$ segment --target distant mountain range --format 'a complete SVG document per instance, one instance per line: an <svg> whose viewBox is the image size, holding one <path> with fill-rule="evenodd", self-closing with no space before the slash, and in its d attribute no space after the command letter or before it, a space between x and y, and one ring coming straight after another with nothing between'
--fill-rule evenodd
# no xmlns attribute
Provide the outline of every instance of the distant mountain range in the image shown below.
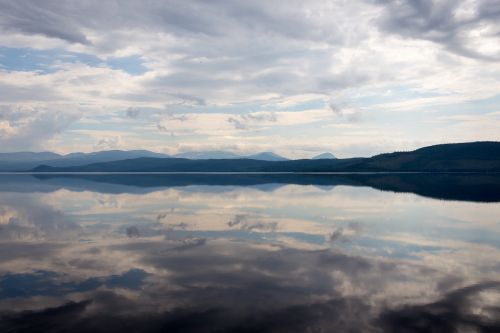
<svg viewBox="0 0 500 333"><path fill-rule="evenodd" d="M235 153L222 151L207 151L205 152L186 152L173 155L172 157L177 158L183 158L196 160L213 159L250 159L268 161L284 161L289 160L286 158L271 152L264 152L251 155L239 155Z"/></svg>
<svg viewBox="0 0 500 333"><path fill-rule="evenodd" d="M323 153L316 156L312 157L313 160L324 159L336 159L336 157L332 154L328 152L324 153Z"/></svg>
<svg viewBox="0 0 500 333"><path fill-rule="evenodd" d="M134 150L128 151L114 150L88 153L71 153L66 155L62 155L50 152L26 152L0 153L0 172L13 171L23 171L30 170L40 165L44 165L54 167L73 167L97 163L101 163L146 157L149 158L182 158L195 160L214 159L242 159L242 158L267 161L286 161L287 159L271 152L264 152L248 156L244 156L229 152L220 151L190 152L181 153L171 156L165 154L157 153L145 150Z"/></svg>
<svg viewBox="0 0 500 333"><path fill-rule="evenodd" d="M426 147L408 152L397 152L378 155L368 158L335 159L323 154L314 159L288 160L275 160L280 156L269 153L265 153L244 157L234 157L218 159L206 158L208 155L191 155L192 159L172 157L147 156L84 164L73 166L59 166L43 163L30 171L37 172L500 172L500 142L474 142L470 143L445 144ZM194 159L193 156L203 157L203 159Z"/></svg>
<svg viewBox="0 0 500 333"><path fill-rule="evenodd" d="M95 163L99 163L143 157L158 158L170 157L168 155L156 153L144 150L121 151L119 150L111 150L109 151L104 151L88 153L73 153L65 155L61 155L49 152L34 152L6 153L0 153L0 171L12 171L29 170L42 164L54 167L71 167Z"/></svg>

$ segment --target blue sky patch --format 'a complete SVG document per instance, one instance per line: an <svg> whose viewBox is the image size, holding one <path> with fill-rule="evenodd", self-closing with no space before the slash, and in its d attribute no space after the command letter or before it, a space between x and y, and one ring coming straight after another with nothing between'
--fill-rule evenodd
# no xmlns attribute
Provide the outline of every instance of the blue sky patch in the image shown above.
<svg viewBox="0 0 500 333"><path fill-rule="evenodd" d="M83 53L68 52L57 49L42 50L38 50L27 48L16 48L0 47L0 68L12 71L35 71L43 73L49 73L57 71L57 64L62 63L79 63L94 67L106 67L117 70L122 70L132 75L140 75L146 72L148 68L144 67L142 59L138 56L118 57L113 57L103 60L95 56Z"/></svg>

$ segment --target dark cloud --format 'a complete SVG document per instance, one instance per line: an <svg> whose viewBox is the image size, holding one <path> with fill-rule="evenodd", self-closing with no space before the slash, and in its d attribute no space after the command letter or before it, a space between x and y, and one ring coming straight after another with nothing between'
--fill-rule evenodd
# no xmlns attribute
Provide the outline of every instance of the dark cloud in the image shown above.
<svg viewBox="0 0 500 333"><path fill-rule="evenodd" d="M55 327L59 327L63 331L70 331L76 320L78 320L91 301L84 301L80 302L70 302L64 305L58 307L45 309L38 311L28 311L20 313L8 313L1 316L0 321L0 328L2 331L21 332L50 332Z"/></svg>
<svg viewBox="0 0 500 333"><path fill-rule="evenodd" d="M114 149L120 148L119 147L121 143L121 137L117 136L113 137L108 137L101 139L94 145L94 149L98 151Z"/></svg>
<svg viewBox="0 0 500 333"><path fill-rule="evenodd" d="M168 216L168 213L161 213L157 216L156 220L159 222L164 219Z"/></svg>
<svg viewBox="0 0 500 333"><path fill-rule="evenodd" d="M64 40L70 43L78 43L88 45L91 43L84 34L80 25L76 21L72 19L70 14L71 6L69 3L63 4L53 1L31 1L0 1L0 25L3 29L28 34L37 34Z"/></svg>
<svg viewBox="0 0 500 333"><path fill-rule="evenodd" d="M400 309L388 310L381 314L379 321L385 332L392 333L401 332L406 333L429 332L459 332L465 328L473 332L479 332L483 333L500 331L500 306L497 304L488 305L483 303L481 299L481 293L491 292L495 292L500 295L500 282L485 282L455 290L449 293L439 300L428 304L412 306L405 306Z"/></svg>
<svg viewBox="0 0 500 333"><path fill-rule="evenodd" d="M373 2L383 6L384 12L379 23L383 30L411 38L428 40L440 44L448 50L460 55L481 60L492 61L500 61L500 53L486 53L478 50L474 43L480 41L486 37L492 38L492 42L500 43L500 36L498 32L500 28L500 6L497 0L479 0L470 4L473 8L461 8L466 5L466 1L446 0L447 1L425 0L418 1L410 0L399 1L391 0L377 0ZM468 34L474 29L482 29L487 23L493 27L492 33L472 36ZM462 18L458 14L463 9L471 12Z"/></svg>
<svg viewBox="0 0 500 333"><path fill-rule="evenodd" d="M156 125L158 130L163 132L167 132L168 130L166 126L160 123L156 123L158 124Z"/></svg>
<svg viewBox="0 0 500 333"><path fill-rule="evenodd" d="M126 111L126 116L130 118L136 119L140 114L141 113L141 109L137 107L128 107Z"/></svg>
<svg viewBox="0 0 500 333"><path fill-rule="evenodd" d="M169 208L171 209L167 212L162 212L157 215L156 220L157 222L161 222L167 218L170 214L174 213L175 209L173 208Z"/></svg>
<svg viewBox="0 0 500 333"><path fill-rule="evenodd" d="M328 105L331 111L337 115L342 116L342 107L332 102L331 101Z"/></svg>
<svg viewBox="0 0 500 333"><path fill-rule="evenodd" d="M245 114L241 116L243 119L258 122L276 122L278 119L277 115L274 111L273 113L251 113Z"/></svg>
<svg viewBox="0 0 500 333"><path fill-rule="evenodd" d="M9 315L4 317L4 323L0 327L14 331L25 329L34 332L44 332L55 327L61 330L75 332L117 332L125 329L129 332L229 332L320 332L334 328L336 332L380 332L366 321L366 312L371 309L359 299L342 300L338 300L302 306L296 306L268 313L245 314L225 309L180 309L167 312L155 313L132 313L125 315L115 315L95 301L84 301L77 303L71 302L56 308ZM111 299L106 301L111 305L121 307L124 301L121 296L108 293L102 296ZM87 315L86 312L90 312L90 305L104 309L100 315L96 314Z"/></svg>
<svg viewBox="0 0 500 333"><path fill-rule="evenodd" d="M233 227L239 225L248 218L248 215L246 214L236 214L233 219L228 222L227 224L229 227Z"/></svg>
<svg viewBox="0 0 500 333"><path fill-rule="evenodd" d="M87 243L60 233L58 238L46 239L43 245L24 242L0 242L0 259L2 266L0 277L0 331L52 332L57 331L86 332L110 332L126 330L132 332L291 332L327 332L334 328L338 332L396 332L397 326L415 333L420 326L431 332L469 325L481 332L495 331L498 327L498 309L491 301L500 287L499 282L483 283L466 287L470 279L454 280L455 272L441 271L422 261L344 253L332 248L312 249L292 248L271 238L277 226L255 213L235 214L226 224L232 229L213 237L205 230L189 230L185 223L175 222L162 229L166 236L152 239L134 237L150 227L146 223L129 225L125 231L130 238L123 238L123 224L118 225L119 241ZM62 222L67 220L48 208L44 209L15 193L8 193L0 197L3 206L8 207L21 202L29 212L7 215L11 217L30 216L26 221L51 219L57 228L63 229ZM363 224L351 222L334 229L334 241L352 238L363 231ZM150 219L153 227L159 227L174 210L162 205L163 211ZM240 230L262 232L267 238L233 240ZM409 292L399 296L393 289L406 286ZM85 230L91 238L94 225ZM6 306L15 301L23 306ZM106 240L113 234L106 231Z"/></svg>
<svg viewBox="0 0 500 333"><path fill-rule="evenodd" d="M348 239L344 237L343 232L343 228L341 228L334 230L329 236L329 241L332 242L338 242L336 241L346 242L347 240Z"/></svg>
<svg viewBox="0 0 500 333"><path fill-rule="evenodd" d="M237 119L236 119L233 117L229 117L227 120L227 122L231 124L235 129L240 130L246 130L247 128L247 126Z"/></svg>
<svg viewBox="0 0 500 333"><path fill-rule="evenodd" d="M203 238L188 238L182 240L182 245L179 246L172 249L174 251L180 251L191 250L191 249L203 246L207 243L207 239Z"/></svg>
<svg viewBox="0 0 500 333"><path fill-rule="evenodd" d="M290 250L271 252L244 247L235 247L228 253L227 248L210 245L203 239L183 240L180 246L174 244L168 249L159 244L143 244L139 247L126 245L135 253L144 255L143 264L153 264L159 269L166 269L170 272L168 280L143 287L143 298L128 297L118 294L118 290L88 292L84 297L88 300L75 318L73 311L68 311L75 303L39 311L7 312L0 315L0 327L12 329L23 320L27 330L39 327L41 332L46 330L44 323L51 322L55 328L83 332L93 326L93 331L114 331L122 325L133 331L135 327L142 332L159 332L160 330L190 332L230 332L234 331L249 332L286 332L293 328L300 331L319 330L334 326L343 331L370 328L370 307L360 299L340 297L326 272L335 267L342 270L345 264L354 278L357 269L366 274L374 266L359 258L351 258L323 252L313 252ZM101 278L99 284L114 288L121 287L117 275L107 278ZM71 291L90 284L84 280L73 287L63 284L51 289ZM169 304L170 310L162 311L148 310L150 304ZM299 272L295 271L297 261L309 268ZM329 300L314 301L315 295L329 295ZM351 260L360 264L348 264ZM61 312L63 316L52 316ZM121 278L129 282L131 278Z"/></svg>
<svg viewBox="0 0 500 333"><path fill-rule="evenodd" d="M399 307L394 305L391 299L386 299L380 306L371 295L379 295L394 282L400 283L401 274L413 274L414 278L437 273L420 269L407 262L387 261L339 253L327 250L313 251L278 248L271 250L234 243L215 244L201 238L171 242L132 243L112 246L113 251L121 251L124 256L129 252L142 258L141 264L155 268L156 276L139 271L103 277L99 281L100 289L82 294L83 301L66 303L63 299L59 306L38 310L20 311L12 310L0 312L0 328L5 331L22 331L45 332L53 330L77 332L110 332L121 331L125 328L130 332L327 332L333 329L337 332L454 332L463 327L470 327L479 332L494 332L499 329L499 308L481 296L487 293L498 292L500 284L495 282L472 285L449 292L431 303ZM55 289L60 291L89 286L89 282L81 281L74 285L59 284ZM139 288L141 297L128 293L121 293L120 288L131 288ZM358 295L345 295L345 284L355 286ZM131 281L141 282L130 286Z"/></svg>
<svg viewBox="0 0 500 333"><path fill-rule="evenodd" d="M276 113L261 112L263 113L250 113L238 115L239 116L229 117L226 121L231 124L235 129L240 130L247 130L253 125L260 123L270 122L273 123L277 122L278 118Z"/></svg>
<svg viewBox="0 0 500 333"><path fill-rule="evenodd" d="M332 102L331 101L328 105L329 109L338 117L346 120L353 123L360 122L362 119L362 111L356 108L348 107L347 105L343 104L339 104Z"/></svg>
<svg viewBox="0 0 500 333"><path fill-rule="evenodd" d="M4 0L0 7L3 13L1 22L4 27L28 34L40 34L65 40L72 43L90 44L83 32L85 29L104 30L114 30L127 27L137 27L183 35L221 36L244 29L262 33L268 32L290 38L302 40L307 39L326 40L336 42L343 37L332 25L324 27L302 13L306 8L302 2L294 1L292 6L284 6L277 2L269 3L261 0L252 2L219 0L208 3L201 1L192 1L185 3L151 0L145 1L130 1L123 3L91 1L83 3L76 1L69 1L62 4L56 1L45 0L41 1L27 0L13 3Z"/></svg>
<svg viewBox="0 0 500 333"><path fill-rule="evenodd" d="M140 237L141 235L141 234L137 226L126 227L126 233L127 237L132 238L136 237Z"/></svg>
<svg viewBox="0 0 500 333"><path fill-rule="evenodd" d="M278 225L277 222L263 222L258 220L258 217L254 217L246 214L238 214L226 224L231 228L237 228L241 230L248 231L261 231L272 232L276 231Z"/></svg>

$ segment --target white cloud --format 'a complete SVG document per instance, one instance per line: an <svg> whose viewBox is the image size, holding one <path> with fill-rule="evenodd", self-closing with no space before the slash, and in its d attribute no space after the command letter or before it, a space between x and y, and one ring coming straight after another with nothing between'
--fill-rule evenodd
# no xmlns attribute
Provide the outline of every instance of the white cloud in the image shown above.
<svg viewBox="0 0 500 333"><path fill-rule="evenodd" d="M20 122L13 123L11 119L0 119L2 139L18 136L15 147L37 148L50 146L63 150L94 146L101 138L115 137L111 132L121 132L121 147L155 148L158 142L163 142L163 149L177 149L182 144L193 145L186 136L207 136L206 141L231 147L237 139L243 140L256 131L260 131L259 142L293 142L298 133L303 136L302 143L310 147L321 144L328 133L315 130L311 124L323 121L330 125L358 121L360 130L348 136L345 131L331 133L328 142L347 147L373 143L361 132L376 126L383 142L392 141L391 147L403 147L408 142L437 142L443 138L413 130L407 121L398 124L398 130L407 133L396 138L387 130L389 121L386 111L404 111L417 127L422 124L419 115L421 110L480 101L497 96L500 89L500 72L497 5L492 1L422 1L419 7L412 1L287 1L195 1L185 2L148 0L120 2L68 1L63 4L47 1L0 2L0 46L22 48L31 51L76 52L71 62L63 57L46 65L46 71L19 71L14 59L0 70L0 99L6 107L14 108L18 106L46 110L40 116L65 125L45 126L53 133L41 135L31 126L24 126L20 137ZM106 63L113 58L131 56L147 70L143 73L128 74L126 61L117 67ZM65 129L73 122L81 129L101 132L100 137L72 137ZM326 112L330 102L342 109L336 116ZM499 135L488 132L487 138L499 140ZM66 134L58 147L57 133ZM184 143L170 135L186 137ZM120 120L117 115L127 115L128 121ZM257 151L266 148L257 144L253 146ZM271 150L289 150L284 145ZM225 145L228 136L236 138ZM84 57L93 57L89 63Z"/></svg>

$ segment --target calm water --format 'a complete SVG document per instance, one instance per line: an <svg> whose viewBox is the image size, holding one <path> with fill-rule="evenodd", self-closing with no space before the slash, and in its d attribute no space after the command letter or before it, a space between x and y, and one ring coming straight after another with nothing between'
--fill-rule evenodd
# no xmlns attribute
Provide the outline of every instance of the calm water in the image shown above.
<svg viewBox="0 0 500 333"><path fill-rule="evenodd" d="M500 332L500 182L497 176L366 175L354 176L227 175L101 176L24 176L2 175L0 181L0 332L238 332Z"/></svg>

